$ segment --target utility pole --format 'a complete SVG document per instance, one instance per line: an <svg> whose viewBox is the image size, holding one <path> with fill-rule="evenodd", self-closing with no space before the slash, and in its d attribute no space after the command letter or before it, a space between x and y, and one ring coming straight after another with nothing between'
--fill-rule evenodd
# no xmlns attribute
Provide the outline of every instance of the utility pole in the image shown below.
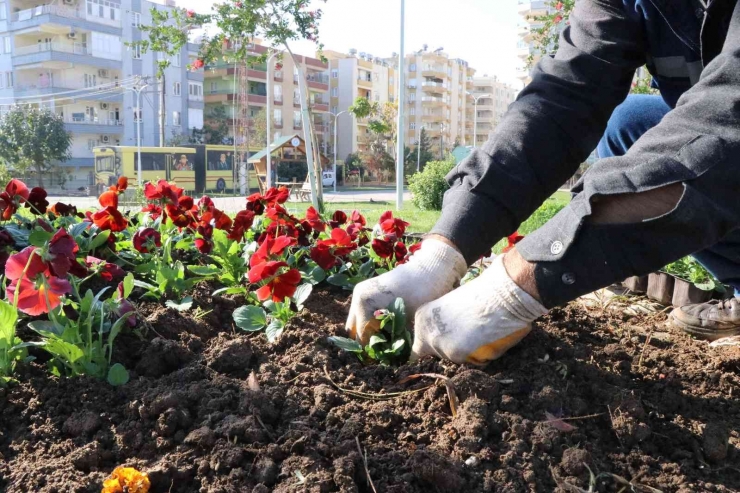
<svg viewBox="0 0 740 493"><path fill-rule="evenodd" d="M266 185L268 189L274 186L272 176L272 162L271 158L272 130L271 126L272 110L272 103L274 96L274 90L272 89L274 81L274 77L273 70L274 66L272 61L280 52L275 52L267 58L267 92L266 103L267 107L266 112L266 148L267 152L266 159Z"/></svg>
<svg viewBox="0 0 740 493"><path fill-rule="evenodd" d="M166 120L165 97L165 75L163 71L160 79L161 83L160 92L160 116L159 114L160 122L160 137L159 135L160 143L160 147L165 147L165 128Z"/></svg>
<svg viewBox="0 0 740 493"><path fill-rule="evenodd" d="M403 207L404 163L405 144L404 139L406 130L404 114L405 108L405 0L401 0L400 37L400 49L398 63L399 74L398 83L398 109L397 132L397 150L396 181L397 190L396 205L396 209L400 211Z"/></svg>
<svg viewBox="0 0 740 493"><path fill-rule="evenodd" d="M141 147L141 126L143 117L142 112L142 107L141 94L144 89L148 87L148 77L144 77L143 79L139 76L136 83L136 86L132 88L127 88L130 90L136 95L136 109L137 107L136 116L137 140L137 150L138 157L137 170L138 176L137 183L140 188L142 185L142 170Z"/></svg>
<svg viewBox="0 0 740 493"><path fill-rule="evenodd" d="M334 118L334 158L333 169L334 179L333 190L336 194L337 190L337 130L337 124L338 118L341 114L348 113L347 109L339 112L335 115L331 114Z"/></svg>

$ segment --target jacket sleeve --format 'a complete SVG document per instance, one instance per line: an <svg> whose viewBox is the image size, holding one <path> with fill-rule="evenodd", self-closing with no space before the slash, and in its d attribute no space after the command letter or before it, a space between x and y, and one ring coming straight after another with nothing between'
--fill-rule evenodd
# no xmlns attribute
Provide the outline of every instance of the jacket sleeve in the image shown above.
<svg viewBox="0 0 740 493"><path fill-rule="evenodd" d="M457 245L468 262L472 262L488 251L495 242L509 234L567 180L595 148L614 108L626 98L636 69L644 64L644 31L636 15L627 11L621 0L580 0L570 16L571 25L562 32L556 57L544 57L533 70L532 81L520 94L483 147L475 150L446 177L451 187L445 194L442 215L432 231L449 239Z"/></svg>
<svg viewBox="0 0 740 493"><path fill-rule="evenodd" d="M721 51L704 69L697 84L681 96L675 109L666 115L660 123L642 136L624 156L600 160L584 176L582 190L571 203L543 227L518 244L517 249L527 261L536 263L535 274L538 288L544 305L551 307L629 276L645 274L683 256L717 244L728 234L740 228L740 46L740 2L735 6L727 37ZM592 225L586 219L592 211L592 199L599 196L638 193L676 183L683 184L683 194L673 211L656 218L647 218L640 223L616 225Z"/></svg>

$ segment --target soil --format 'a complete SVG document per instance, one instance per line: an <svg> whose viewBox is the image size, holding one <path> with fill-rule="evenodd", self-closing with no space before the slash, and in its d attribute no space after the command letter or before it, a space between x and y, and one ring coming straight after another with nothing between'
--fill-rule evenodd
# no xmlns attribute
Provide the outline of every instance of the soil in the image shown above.
<svg viewBox="0 0 740 493"><path fill-rule="evenodd" d="M103 480L118 465L132 466L149 473L153 492L418 492L570 492L591 491L740 492L740 404L740 348L711 348L665 326L665 314L625 316L571 304L538 321L531 335L505 356L482 370L428 359L398 368L365 366L353 355L344 353L327 342L328 335L341 335L349 303L346 293L331 289L318 290L276 344L270 345L263 334L247 334L233 327L231 313L241 300L211 297L208 285L195 292L195 306L188 314L145 303L138 308L147 321L138 333L119 337L114 357L131 369L131 381L118 389L89 378L54 378L39 361L19 369L19 385L0 391L0 490L10 492L100 492ZM460 403L453 418L445 386L427 377L400 384L405 377L420 373L439 373L450 378ZM396 397L371 397L395 392L410 392Z"/></svg>

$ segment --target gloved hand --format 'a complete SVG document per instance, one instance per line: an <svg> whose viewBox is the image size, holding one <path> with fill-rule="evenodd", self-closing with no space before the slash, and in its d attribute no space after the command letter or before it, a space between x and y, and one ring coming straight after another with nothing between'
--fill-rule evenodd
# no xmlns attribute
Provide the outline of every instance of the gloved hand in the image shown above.
<svg viewBox="0 0 740 493"><path fill-rule="evenodd" d="M503 256L498 256L490 267L477 278L446 295L421 307L415 315L414 341L411 360L415 360L426 355L433 355L459 363L484 365L502 355L529 333L533 321L549 311L518 286L509 276L503 264Z"/></svg>
<svg viewBox="0 0 740 493"><path fill-rule="evenodd" d="M406 263L376 278L361 282L354 289L351 305L346 327L351 338L359 340L363 345L367 344L371 336L379 331L379 321L372 315L376 310L385 308L399 297L404 299L408 321L412 320L417 309L422 305L438 298L451 291L467 271L467 265L463 257L456 249L442 241L431 238L423 241L422 246Z"/></svg>

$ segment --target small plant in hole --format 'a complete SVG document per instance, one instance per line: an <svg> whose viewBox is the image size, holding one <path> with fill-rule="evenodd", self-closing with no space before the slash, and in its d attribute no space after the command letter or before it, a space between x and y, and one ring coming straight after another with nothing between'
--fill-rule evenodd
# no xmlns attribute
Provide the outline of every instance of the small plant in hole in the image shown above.
<svg viewBox="0 0 740 493"><path fill-rule="evenodd" d="M384 365L399 365L408 361L411 351L411 333L407 330L405 305L403 299L398 298L386 308L375 311L375 317L379 322L379 331L371 337L368 344L364 347L355 340L343 337L330 337L329 341L343 350L355 353L362 362L376 361Z"/></svg>

